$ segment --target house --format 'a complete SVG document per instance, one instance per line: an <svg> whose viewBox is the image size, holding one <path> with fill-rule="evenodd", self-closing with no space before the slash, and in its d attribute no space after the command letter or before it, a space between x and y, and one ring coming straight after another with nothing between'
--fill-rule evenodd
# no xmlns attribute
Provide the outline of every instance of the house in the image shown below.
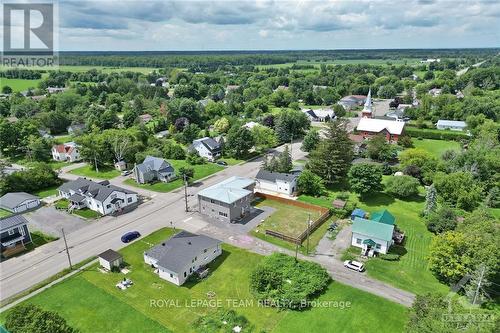
<svg viewBox="0 0 500 333"><path fill-rule="evenodd" d="M83 134L85 130L85 124L71 124L67 129L68 134L70 135L77 136Z"/></svg>
<svg viewBox="0 0 500 333"><path fill-rule="evenodd" d="M143 163L135 165L133 171L134 177L137 183L141 184L148 183L156 181L169 182L175 178L175 171L171 164L164 159L151 156L147 156L143 162Z"/></svg>
<svg viewBox="0 0 500 333"><path fill-rule="evenodd" d="M328 86L322 85L313 85L313 91L315 92L319 90L323 90L328 88Z"/></svg>
<svg viewBox="0 0 500 333"><path fill-rule="evenodd" d="M212 138L208 137L203 138L194 140L192 144L188 150L196 150L200 156L205 158L210 161L213 162L222 155L222 145L218 142Z"/></svg>
<svg viewBox="0 0 500 333"><path fill-rule="evenodd" d="M113 270L114 267L119 268L123 263L123 256L119 253L111 249L109 249L105 251L98 255L99 262L101 266L109 271Z"/></svg>
<svg viewBox="0 0 500 333"><path fill-rule="evenodd" d="M227 94L237 89L241 86L237 85L228 85L225 90L225 95L229 95Z"/></svg>
<svg viewBox="0 0 500 333"><path fill-rule="evenodd" d="M346 96L339 100L338 104L343 106L345 110L350 110L358 106L362 106L364 102L365 104L366 96L362 95L348 95L350 96Z"/></svg>
<svg viewBox="0 0 500 333"><path fill-rule="evenodd" d="M246 123L241 127L244 127L250 130L256 126L259 126L260 124L256 122L252 121Z"/></svg>
<svg viewBox="0 0 500 333"><path fill-rule="evenodd" d="M283 194L289 196L293 195L297 190L297 180L300 174L285 173L281 173L268 171L264 169L260 169L255 178L256 180L256 190L263 192L269 192Z"/></svg>
<svg viewBox="0 0 500 333"><path fill-rule="evenodd" d="M212 102L212 99L200 99L202 100L198 100L198 105L199 103L202 107L206 107L211 100Z"/></svg>
<svg viewBox="0 0 500 333"><path fill-rule="evenodd" d="M2 257L7 257L14 254L18 253L24 250L26 245L32 242L31 236L28 227L28 221L21 215L13 215L8 217L0 219L0 232L1 254Z"/></svg>
<svg viewBox="0 0 500 333"><path fill-rule="evenodd" d="M169 136L169 131L167 130L163 130L165 131L161 131L155 134L155 137L158 138L164 138Z"/></svg>
<svg viewBox="0 0 500 333"><path fill-rule="evenodd" d="M114 163L114 166L116 170L121 171L125 171L127 168L127 163L125 161L121 160L122 161L118 161Z"/></svg>
<svg viewBox="0 0 500 333"><path fill-rule="evenodd" d="M394 225L395 223L395 218L388 210L384 209L384 210L377 212L376 212L372 214L370 219L373 221L390 225Z"/></svg>
<svg viewBox="0 0 500 333"><path fill-rule="evenodd" d="M438 120L437 125L436 123L436 128L440 130L446 130L463 131L465 130L467 126L466 122L462 121L446 120Z"/></svg>
<svg viewBox="0 0 500 333"><path fill-rule="evenodd" d="M442 91L442 89L436 88L432 88L434 89L430 89L428 92L431 96L436 97L440 95L441 95Z"/></svg>
<svg viewBox="0 0 500 333"><path fill-rule="evenodd" d="M0 208L8 211L14 213L20 213L40 206L40 198L25 192L13 192L6 194L0 198Z"/></svg>
<svg viewBox="0 0 500 333"><path fill-rule="evenodd" d="M52 94L64 92L69 88L61 87L49 87L48 86L47 91L49 94Z"/></svg>
<svg viewBox="0 0 500 333"><path fill-rule="evenodd" d="M372 116L372 108L371 91L371 87L366 98L362 112L362 117L367 118L371 118Z"/></svg>
<svg viewBox="0 0 500 333"><path fill-rule="evenodd" d="M54 137L46 130L39 129L38 132L41 137L45 139L51 139Z"/></svg>
<svg viewBox="0 0 500 333"><path fill-rule="evenodd" d="M285 90L283 91L289 90L289 87L284 85L279 85L276 89L272 90L275 92L281 90Z"/></svg>
<svg viewBox="0 0 500 333"><path fill-rule="evenodd" d="M206 265L222 254L221 241L207 236L193 234L186 231L182 231L159 244L144 252L144 259L145 263L156 268L155 272L159 273L159 277L172 283L178 286L182 285L193 273L204 269Z"/></svg>
<svg viewBox="0 0 500 333"><path fill-rule="evenodd" d="M353 220L357 217L361 218L365 218L367 215L367 214L364 210L357 208L356 209L355 208L351 214L351 220Z"/></svg>
<svg viewBox="0 0 500 333"><path fill-rule="evenodd" d="M70 210L87 208L104 215L122 211L124 207L130 206L136 204L138 199L137 193L123 188L112 185L107 181L95 182L82 177L65 183L58 188L59 195L70 201Z"/></svg>
<svg viewBox="0 0 500 333"><path fill-rule="evenodd" d="M372 254L375 252L386 254L393 242L394 225L374 221L358 217L355 217L352 226L352 238L351 245L361 248L364 255L368 254Z"/></svg>
<svg viewBox="0 0 500 333"><path fill-rule="evenodd" d="M323 122L335 119L335 112L330 108L326 108L324 109L302 109L302 110L308 117L312 122Z"/></svg>
<svg viewBox="0 0 500 333"><path fill-rule="evenodd" d="M79 147L76 143L72 142L68 142L63 144L53 146L52 149L52 154L53 160L57 161L61 161L74 162L80 160L80 154Z"/></svg>
<svg viewBox="0 0 500 333"><path fill-rule="evenodd" d="M254 179L233 176L217 184L203 190L198 193L199 213L213 219L225 222L233 222L241 218L250 212L255 184Z"/></svg>
<svg viewBox="0 0 500 333"><path fill-rule="evenodd" d="M399 138L403 133L405 124L403 121L398 121L381 119L367 118L361 118L356 128L357 131L362 134L364 138L368 138L374 135L383 134L388 142L397 142Z"/></svg>
<svg viewBox="0 0 500 333"><path fill-rule="evenodd" d="M440 60L439 58L428 58L425 60L421 60L420 63L425 64L429 63L438 62L439 64Z"/></svg>
<svg viewBox="0 0 500 333"><path fill-rule="evenodd" d="M143 114L138 116L140 123L145 124L149 122L153 119L153 116L149 114Z"/></svg>

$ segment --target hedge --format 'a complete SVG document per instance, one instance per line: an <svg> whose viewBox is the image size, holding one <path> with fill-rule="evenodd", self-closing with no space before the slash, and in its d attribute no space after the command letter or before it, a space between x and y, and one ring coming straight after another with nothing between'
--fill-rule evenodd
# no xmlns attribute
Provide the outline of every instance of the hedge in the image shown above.
<svg viewBox="0 0 500 333"><path fill-rule="evenodd" d="M462 132L447 130L425 129L421 129L414 127L409 126L405 128L405 133L409 135L413 138L435 139L438 140L454 140L458 141L460 140L469 139L469 137L466 133Z"/></svg>

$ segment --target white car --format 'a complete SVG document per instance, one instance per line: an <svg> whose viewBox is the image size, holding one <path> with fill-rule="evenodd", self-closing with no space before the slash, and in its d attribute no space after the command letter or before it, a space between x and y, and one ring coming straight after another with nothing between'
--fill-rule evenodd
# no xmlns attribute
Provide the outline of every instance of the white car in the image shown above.
<svg viewBox="0 0 500 333"><path fill-rule="evenodd" d="M344 266L350 269L351 269L355 270L359 272L363 272L365 269L364 265L362 263L355 261L351 260L347 260L345 261L344 262Z"/></svg>

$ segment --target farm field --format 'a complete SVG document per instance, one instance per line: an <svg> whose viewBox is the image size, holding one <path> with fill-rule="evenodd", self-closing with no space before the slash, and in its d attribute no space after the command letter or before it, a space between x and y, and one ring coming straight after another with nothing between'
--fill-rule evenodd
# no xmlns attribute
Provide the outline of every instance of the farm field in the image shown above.
<svg viewBox="0 0 500 333"><path fill-rule="evenodd" d="M0 88L5 87L3 86L8 86L12 88L13 92L19 92L27 90L30 88L37 88L39 83L42 79L29 80L25 79L18 79L0 78Z"/></svg>
<svg viewBox="0 0 500 333"><path fill-rule="evenodd" d="M119 273L102 273L97 270L97 264L33 297L27 301L36 304L46 309L56 311L72 325L83 333L90 332L122 332L134 327L140 327L142 332L150 333L163 332L193 332L192 323L200 316L218 309L212 306L195 306L192 302L197 300L206 301L208 292L215 294L214 300L220 300L223 309L233 308L238 314L244 315L255 328L255 332L304 332L304 327L342 327L343 331L360 332L375 328L382 332L401 331L407 315L404 307L373 295L333 282L319 299L333 304L330 308L314 307L306 311L279 311L273 308L259 306L249 291L249 275L253 267L259 263L263 257L228 245L223 245L223 254L210 265L212 273L204 280L196 282L189 282L179 288L159 278L148 265L144 264L142 253L151 246L173 235L173 230L165 228L133 243L120 251L129 265L130 272L125 276L135 282L128 290L119 290L114 285L126 275ZM150 301L160 299L174 301L171 306L156 306ZM247 306L238 306L239 302L246 302ZM1 314L1 320L5 321L5 313ZM341 307L350 301L350 306ZM311 318L317 318L313 324Z"/></svg>
<svg viewBox="0 0 500 333"><path fill-rule="evenodd" d="M418 58L403 58L399 59L354 59L344 60L344 59L324 61L301 61L269 65L261 65L255 66L260 69L271 68L288 68L294 65L312 65L319 70L321 64L330 65L360 64L381 65L386 65L389 63L393 65L400 65L405 64L412 65L416 65L421 60ZM304 69L305 72L309 69Z"/></svg>
<svg viewBox="0 0 500 333"><path fill-rule="evenodd" d="M461 147L459 142L455 141L440 140L426 139L419 140L414 138L413 143L415 148L419 148L423 149L427 151L437 158L440 158L445 151L450 150L460 151Z"/></svg>

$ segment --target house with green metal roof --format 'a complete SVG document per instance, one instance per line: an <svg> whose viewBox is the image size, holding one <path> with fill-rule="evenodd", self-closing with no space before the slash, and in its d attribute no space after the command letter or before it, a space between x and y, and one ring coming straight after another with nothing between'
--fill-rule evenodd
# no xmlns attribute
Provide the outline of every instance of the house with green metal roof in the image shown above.
<svg viewBox="0 0 500 333"><path fill-rule="evenodd" d="M374 221L381 223L389 224L390 225L394 225L395 223L395 218L388 210L384 209L384 210L377 212L373 213L371 217L371 220Z"/></svg>
<svg viewBox="0 0 500 333"><path fill-rule="evenodd" d="M393 239L394 225L379 222L358 217L356 217L353 222L352 227L352 245L363 249L363 254L373 249L373 251L385 254L393 243Z"/></svg>

